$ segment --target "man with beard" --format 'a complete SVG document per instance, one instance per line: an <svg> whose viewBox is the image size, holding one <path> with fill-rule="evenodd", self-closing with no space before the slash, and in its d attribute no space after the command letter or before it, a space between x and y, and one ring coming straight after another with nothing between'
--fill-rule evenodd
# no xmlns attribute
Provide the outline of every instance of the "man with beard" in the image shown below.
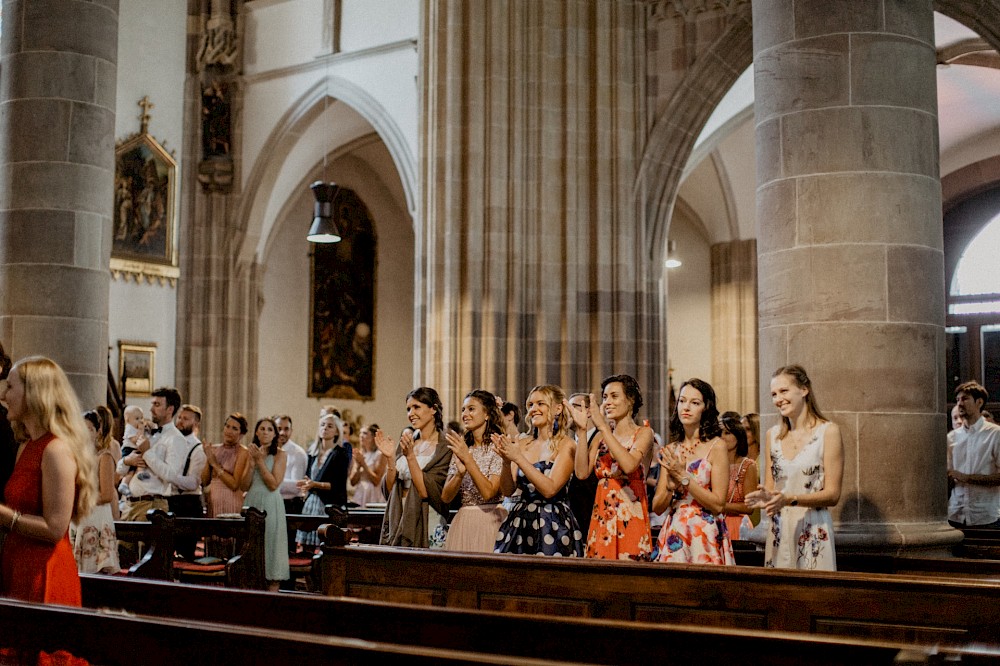
<svg viewBox="0 0 1000 666"><path fill-rule="evenodd" d="M955 431L954 442L950 448L948 476L955 484L949 502L949 523L956 528L981 528L1000 529L1000 427L985 420L982 415L982 409L988 398L987 390L975 381L962 383L956 390L957 409L964 425Z"/></svg>
<svg viewBox="0 0 1000 666"><path fill-rule="evenodd" d="M168 504L171 512L180 517L204 517L204 509L202 501L201 478L207 459L198 436L202 414L199 407L185 403L180 409L175 420L176 427L185 438L186 444L184 465L179 474L170 479L174 492L168 498ZM177 539L177 553L189 561L193 560L197 537L187 537Z"/></svg>

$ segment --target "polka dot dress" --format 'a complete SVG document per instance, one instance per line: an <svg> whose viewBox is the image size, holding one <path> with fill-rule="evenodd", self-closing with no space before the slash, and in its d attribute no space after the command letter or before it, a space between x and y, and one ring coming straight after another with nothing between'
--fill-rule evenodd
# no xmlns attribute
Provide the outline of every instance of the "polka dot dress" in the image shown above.
<svg viewBox="0 0 1000 666"><path fill-rule="evenodd" d="M570 509L568 498L568 483L553 498L545 498L524 475L522 470L518 469L516 482L522 493L514 498L514 502L506 519L499 530L494 551L498 553L532 554L556 556L569 556L582 557L584 553L583 535ZM550 476L553 462L540 460L533 465L546 476Z"/></svg>

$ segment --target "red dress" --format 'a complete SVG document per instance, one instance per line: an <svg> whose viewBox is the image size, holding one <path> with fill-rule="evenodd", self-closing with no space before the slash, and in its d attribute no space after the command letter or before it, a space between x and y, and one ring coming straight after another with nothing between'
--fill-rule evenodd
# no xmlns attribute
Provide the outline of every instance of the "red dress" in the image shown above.
<svg viewBox="0 0 1000 666"><path fill-rule="evenodd" d="M19 533L8 533L0 560L0 596L35 602L77 606L82 606L81 585L67 529L61 540L54 544L24 536ZM44 450L55 437L50 433L26 443L6 486L4 499L7 505L25 515L42 515L42 477L41 464Z"/></svg>
<svg viewBox="0 0 1000 666"><path fill-rule="evenodd" d="M603 440L599 446L599 453L595 463L595 471L598 481L586 548L586 558L648 560L652 551L651 531L648 510L644 467L640 465L630 474L623 473ZM630 439L621 445L629 452L635 445L638 434L647 424L635 431Z"/></svg>

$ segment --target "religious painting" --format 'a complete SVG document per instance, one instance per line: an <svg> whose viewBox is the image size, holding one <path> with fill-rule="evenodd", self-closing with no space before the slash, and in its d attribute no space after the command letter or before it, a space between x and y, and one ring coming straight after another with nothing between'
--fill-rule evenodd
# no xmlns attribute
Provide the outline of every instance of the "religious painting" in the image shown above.
<svg viewBox="0 0 1000 666"><path fill-rule="evenodd" d="M155 379L155 365L156 343L119 341L119 381L121 385L123 396L149 396L152 392Z"/></svg>
<svg viewBox="0 0 1000 666"><path fill-rule="evenodd" d="M311 308L309 396L361 400L374 399L375 300L376 242L373 222L366 206L354 192L341 187L333 199L334 216L343 240L336 244L314 244L311 259Z"/></svg>
<svg viewBox="0 0 1000 666"><path fill-rule="evenodd" d="M176 211L177 164L171 155L145 130L123 141L116 149L115 194L113 217L112 272L116 277L123 272L145 277L177 278Z"/></svg>

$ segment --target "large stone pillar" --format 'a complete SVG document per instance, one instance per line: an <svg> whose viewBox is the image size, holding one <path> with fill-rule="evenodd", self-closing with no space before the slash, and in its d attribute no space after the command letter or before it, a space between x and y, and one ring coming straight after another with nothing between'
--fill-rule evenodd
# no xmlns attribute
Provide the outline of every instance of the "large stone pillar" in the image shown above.
<svg viewBox="0 0 1000 666"><path fill-rule="evenodd" d="M15 359L39 353L53 358L66 370L84 406L106 402L108 376L108 338L109 268L113 199L118 10L118 1L84 2L65 0L9 0L4 3L0 89L0 337Z"/></svg>
<svg viewBox="0 0 1000 666"><path fill-rule="evenodd" d="M886 550L929 547L950 542L958 535L946 525L944 382L944 293L933 16L932 0L754 0L753 8L758 189L757 200L761 398L767 425L777 422L768 389L771 371L786 363L801 363L809 371L822 410L843 428L845 447L844 493L837 509L839 548L868 547Z"/></svg>
<svg viewBox="0 0 1000 666"><path fill-rule="evenodd" d="M424 0L421 44L423 95L421 138L422 162L417 294L418 332L425 338L417 377L440 390L447 411L457 413L463 393L481 386L520 402L534 383L554 382L569 390L599 391L600 378L613 372L635 374L646 393L648 415L662 407L654 389L659 385L658 321L651 321L657 282L649 276L648 254L633 192L640 150L645 137L643 68L645 7L635 0Z"/></svg>

